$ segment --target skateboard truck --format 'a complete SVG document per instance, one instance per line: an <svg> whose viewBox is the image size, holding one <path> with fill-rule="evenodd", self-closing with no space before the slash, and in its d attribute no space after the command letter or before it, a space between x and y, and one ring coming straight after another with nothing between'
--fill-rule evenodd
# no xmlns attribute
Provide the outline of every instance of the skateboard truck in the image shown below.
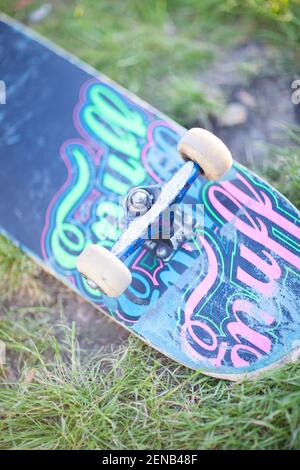
<svg viewBox="0 0 300 470"><path fill-rule="evenodd" d="M173 252L178 249L179 245L185 240L189 240L192 238L193 230L192 228L193 222L191 215L182 213L181 207L177 206L174 202L162 211L158 218L157 236L153 238L153 230L148 235L148 239L145 239L144 243L157 257L166 260L170 259ZM157 201L162 189L161 185L154 185L152 186L132 188L127 196L124 204L127 223L130 223L135 217L139 217L146 214L152 206ZM186 230L188 226L190 229ZM164 222L166 226L164 228Z"/></svg>
<svg viewBox="0 0 300 470"><path fill-rule="evenodd" d="M110 250L95 244L89 244L77 259L77 269L86 279L89 286L94 289L98 289L108 296L115 297L121 295L131 282L132 278L130 271L124 262L128 256L136 250L138 246L145 244L151 249L155 250L155 255L166 260L172 251L183 241L183 233L175 223L171 224L173 235L167 240L158 238L161 243L156 243L157 237L153 240L151 230L155 221L162 217L171 206L180 203L186 193L198 176L203 175L209 180L218 180L232 166L232 158L230 152L223 142L207 130L194 128L188 131L179 142L178 150L186 162L164 186L155 185L146 187L133 188L128 194L125 203L125 207L129 224L127 228Z"/></svg>
<svg viewBox="0 0 300 470"><path fill-rule="evenodd" d="M166 260L168 260L173 252L177 249L180 243L185 238L180 234L183 223L181 211L177 208L175 212L170 210L170 205L160 215L158 218L157 236L153 238L153 229L148 235L148 239L145 239L144 243L157 257ZM129 192L124 203L127 222L128 224L136 217L144 216L157 201L162 189L161 185L152 185L152 186L132 188ZM167 222L167 232L164 230L163 221Z"/></svg>

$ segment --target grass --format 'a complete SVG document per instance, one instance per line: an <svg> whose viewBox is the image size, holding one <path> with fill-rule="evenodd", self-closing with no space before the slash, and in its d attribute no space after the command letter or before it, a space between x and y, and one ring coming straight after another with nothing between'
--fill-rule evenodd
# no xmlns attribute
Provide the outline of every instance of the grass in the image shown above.
<svg viewBox="0 0 300 470"><path fill-rule="evenodd" d="M270 149L271 153L273 156L271 163L265 170L264 175L267 180L273 182L277 189L293 202L296 207L300 209L300 128L296 127L297 128L286 128L285 130L288 134L296 146L286 148L274 147Z"/></svg>
<svg viewBox="0 0 300 470"><path fill-rule="evenodd" d="M36 331L25 330L20 322L11 329L9 325L10 320L6 320L2 333L10 351L21 354L24 362L21 376L17 383L8 384L1 391L1 412L0 431L2 448L51 449L224 449L279 449L300 448L300 396L299 391L300 369L296 366L290 366L255 381L236 384L216 380L178 366L167 360L159 358L157 354L134 338L130 338L128 347L115 351L114 355L102 354L89 359L85 358L76 341L75 328L67 329L63 325L64 341L59 345L54 336L48 336L48 360L36 345Z"/></svg>
<svg viewBox="0 0 300 470"><path fill-rule="evenodd" d="M28 257L24 254L8 240L4 237L0 235L0 291L2 300L11 298L11 297L15 292L33 289L35 286L34 277L37 270L36 266L30 261Z"/></svg>
<svg viewBox="0 0 300 470"><path fill-rule="evenodd" d="M62 313L43 307L38 268L6 239L0 236L0 340L6 344L6 363L0 366L0 449L257 449L300 449L300 365L293 365L265 374L255 381L233 384L207 377L176 365L131 336L127 345L113 352L101 351L95 357L78 346L75 324L68 328ZM240 44L247 38L258 38L280 51L284 44L284 59L289 61L290 70L294 70L299 62L300 40L300 6L298 1L278 0L244 0L242 9L237 0L153 0L146 2L128 0L111 2L94 0L69 1L53 1L53 11L42 23L33 26L39 31L187 126L195 121L204 123L223 108L223 96L212 93L209 85L201 83L199 76L223 49ZM272 148L273 164L264 171L264 176L300 208L300 181L299 156L300 129L290 127L287 131L295 144L287 148ZM29 12L45 2L34 1L24 8L14 8L16 2L0 0L0 9L25 22ZM21 298L30 298L30 305L13 306L10 298Z"/></svg>

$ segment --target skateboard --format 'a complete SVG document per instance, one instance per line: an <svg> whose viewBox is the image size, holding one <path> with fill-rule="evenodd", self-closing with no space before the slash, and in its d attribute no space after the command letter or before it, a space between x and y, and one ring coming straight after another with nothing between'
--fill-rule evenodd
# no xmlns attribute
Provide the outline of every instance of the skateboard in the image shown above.
<svg viewBox="0 0 300 470"><path fill-rule="evenodd" d="M300 352L299 248L300 228L299 212L291 203L265 181L234 160L230 169L230 153L220 141L205 130L186 130L143 101L79 60L15 21L1 15L0 20L0 79L5 83L6 99L0 106L0 231L20 247L40 265L106 314L160 352L181 364L215 377L233 380L255 377L262 371L298 360Z"/></svg>

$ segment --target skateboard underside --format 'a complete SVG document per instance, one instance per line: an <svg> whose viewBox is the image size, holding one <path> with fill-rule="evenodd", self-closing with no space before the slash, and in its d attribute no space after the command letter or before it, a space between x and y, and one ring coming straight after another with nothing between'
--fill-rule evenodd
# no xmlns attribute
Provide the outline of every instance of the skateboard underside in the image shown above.
<svg viewBox="0 0 300 470"><path fill-rule="evenodd" d="M166 182L183 164L175 148L184 129L88 66L42 39L15 22L3 18L0 22L0 78L6 84L6 104L0 105L0 230L45 268L117 321L157 349L178 362L211 375L232 379L296 359L300 346L299 269L299 213L290 203L264 181L237 164L218 182L208 182L200 176L185 195L183 208L200 204L203 220L192 239L182 244L166 262L158 257L147 243L132 253L126 262L132 272L133 282L127 291L117 299L107 298L90 288L76 270L76 258L88 243L98 243L110 248L120 235L116 221L123 216L122 201L132 187Z"/></svg>

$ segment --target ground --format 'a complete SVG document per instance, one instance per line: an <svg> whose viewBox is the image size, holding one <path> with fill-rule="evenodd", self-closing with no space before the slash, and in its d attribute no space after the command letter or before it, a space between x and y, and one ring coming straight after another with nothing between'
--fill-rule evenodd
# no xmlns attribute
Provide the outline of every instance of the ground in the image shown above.
<svg viewBox="0 0 300 470"><path fill-rule="evenodd" d="M0 448L91 448L114 449L154 448L158 449L219 448L300 448L300 367L296 365L263 375L259 380L236 385L210 378L178 366L141 343L41 270L4 239L0 237L0 350L7 349L1 370L0 409ZM186 126L203 125L216 132L229 146L235 158L256 170L270 181L299 207L300 197L299 105L292 104L292 81L299 76L299 2L286 0L245 0L242 12L236 0L177 0L125 1L71 0L46 2L24 0L0 1L0 9L24 22L80 57Z"/></svg>

